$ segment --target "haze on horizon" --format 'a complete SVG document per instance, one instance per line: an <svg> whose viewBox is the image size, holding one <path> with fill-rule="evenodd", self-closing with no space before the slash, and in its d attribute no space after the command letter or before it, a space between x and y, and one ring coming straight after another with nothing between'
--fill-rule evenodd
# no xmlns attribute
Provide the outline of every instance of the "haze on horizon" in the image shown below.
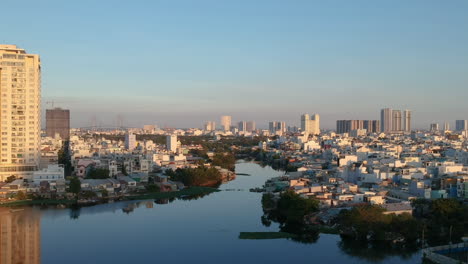
<svg viewBox="0 0 468 264"><path fill-rule="evenodd" d="M55 105L72 110L72 127L89 126L93 118L102 125L114 125L120 114L126 126L140 126L144 124L179 127L199 127L207 120L218 121L221 114L233 115L233 121L254 120L263 128L269 120L279 120L298 126L301 113L320 113L323 128L334 128L337 119L379 119L380 108L413 109L413 128L428 128L429 123L449 121L452 127L454 119L468 119L468 33L468 2L463 0L443 1L316 1L243 0L233 1L202 0L117 2L113 1L30 1L19 4L13 1L2 3L2 25L0 33L0 43L15 44L29 52L40 54L42 62L42 87L43 109L51 106L44 102L55 101Z"/></svg>

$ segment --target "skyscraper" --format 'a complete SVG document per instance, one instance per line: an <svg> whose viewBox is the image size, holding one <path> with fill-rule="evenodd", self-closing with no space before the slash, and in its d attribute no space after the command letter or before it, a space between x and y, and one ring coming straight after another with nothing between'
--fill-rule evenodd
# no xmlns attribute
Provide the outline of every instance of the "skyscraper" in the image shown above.
<svg viewBox="0 0 468 264"><path fill-rule="evenodd" d="M410 132L411 130L411 111L409 110L404 110L403 113L403 130L406 132Z"/></svg>
<svg viewBox="0 0 468 264"><path fill-rule="evenodd" d="M433 123L431 124L430 125L430 131L435 132L439 131L439 124L437 123Z"/></svg>
<svg viewBox="0 0 468 264"><path fill-rule="evenodd" d="M136 135L135 135L131 133L127 133L126 135L125 133L125 148L128 150L134 150L136 146Z"/></svg>
<svg viewBox="0 0 468 264"><path fill-rule="evenodd" d="M240 121L238 124L238 132L241 133L245 133L247 131L247 127L246 126L247 122L245 121Z"/></svg>
<svg viewBox="0 0 468 264"><path fill-rule="evenodd" d="M444 131L450 131L450 126L448 122L445 122L444 125Z"/></svg>
<svg viewBox="0 0 468 264"><path fill-rule="evenodd" d="M62 140L68 140L70 132L70 111L65 109L57 108L53 109L46 109L46 133L48 137L55 137L56 134L58 134Z"/></svg>
<svg viewBox="0 0 468 264"><path fill-rule="evenodd" d="M306 133L311 134L320 134L320 118L318 114L314 114L311 116L308 114L303 114L301 117L301 130Z"/></svg>
<svg viewBox="0 0 468 264"><path fill-rule="evenodd" d="M221 125L221 129L225 131L229 131L231 126L231 116L221 116L221 120L220 120Z"/></svg>
<svg viewBox="0 0 468 264"><path fill-rule="evenodd" d="M468 120L456 120L456 129L457 131L461 131L468 130Z"/></svg>
<svg viewBox="0 0 468 264"><path fill-rule="evenodd" d="M213 121L207 121L205 124L204 130L207 131L212 131L216 130L216 123Z"/></svg>
<svg viewBox="0 0 468 264"><path fill-rule="evenodd" d="M402 131L402 114L400 110L392 110L392 131Z"/></svg>
<svg viewBox="0 0 468 264"><path fill-rule="evenodd" d="M386 108L381 110L381 123L380 121L381 127L381 131L384 132L391 132L392 130L392 117L393 117L392 113L392 109L388 108Z"/></svg>
<svg viewBox="0 0 468 264"><path fill-rule="evenodd" d="M166 147L167 151L176 153L178 145L177 139L177 135L167 135L166 138Z"/></svg>
<svg viewBox="0 0 468 264"><path fill-rule="evenodd" d="M38 168L40 159L40 132L41 126L40 121L41 103L41 65L39 55L31 54L27 54L25 50L21 49L14 45L0 45L0 94L1 98L0 111L0 180L4 180L9 176L14 175L18 177L31 177L33 171Z"/></svg>
<svg viewBox="0 0 468 264"><path fill-rule="evenodd" d="M256 130L256 122L254 121L248 121L246 124L246 128L247 132L252 132Z"/></svg>

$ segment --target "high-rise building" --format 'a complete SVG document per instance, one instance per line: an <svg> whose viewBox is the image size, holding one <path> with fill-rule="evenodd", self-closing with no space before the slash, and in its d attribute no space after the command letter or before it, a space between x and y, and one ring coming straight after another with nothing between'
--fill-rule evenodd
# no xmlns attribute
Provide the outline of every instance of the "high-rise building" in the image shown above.
<svg viewBox="0 0 468 264"><path fill-rule="evenodd" d="M391 132L392 130L392 122L393 118L392 109L388 108L386 108L381 110L381 121L380 123L382 132Z"/></svg>
<svg viewBox="0 0 468 264"><path fill-rule="evenodd" d="M172 152L177 152L178 143L177 136L178 135L167 135L166 138L166 147L167 151Z"/></svg>
<svg viewBox="0 0 468 264"><path fill-rule="evenodd" d="M463 131L468 130L468 120L456 120L456 130L459 131Z"/></svg>
<svg viewBox="0 0 468 264"><path fill-rule="evenodd" d="M412 131L411 130L411 111L409 110L404 110L403 113L403 128L402 126L403 131L408 132Z"/></svg>
<svg viewBox="0 0 468 264"><path fill-rule="evenodd" d="M434 132L439 131L439 124L437 123L433 123L431 124L430 125L430 131Z"/></svg>
<svg viewBox="0 0 468 264"><path fill-rule="evenodd" d="M54 137L58 134L62 140L69 140L70 130L70 111L65 109L57 108L52 109L46 109L46 133L48 137Z"/></svg>
<svg viewBox="0 0 468 264"><path fill-rule="evenodd" d="M231 116L221 116L221 120L220 125L221 123L221 129L224 131L229 131L231 126Z"/></svg>
<svg viewBox="0 0 468 264"><path fill-rule="evenodd" d="M337 133L341 134L342 133L349 133L350 131L357 130L361 130L365 129L367 132L372 133L376 133L380 132L380 121L376 120L337 120L337 125L336 129Z"/></svg>
<svg viewBox="0 0 468 264"><path fill-rule="evenodd" d="M245 121L240 121L238 124L238 132L241 133L245 133L247 130L247 126L246 128L247 124L246 126L247 122Z"/></svg>
<svg viewBox="0 0 468 264"><path fill-rule="evenodd" d="M450 131L450 126L448 122L445 122L444 125L444 131Z"/></svg>
<svg viewBox="0 0 468 264"><path fill-rule="evenodd" d="M287 130L286 123L282 121L273 121L269 122L269 130L270 134L277 134L281 135L285 133Z"/></svg>
<svg viewBox="0 0 468 264"><path fill-rule="evenodd" d="M246 128L247 132L252 132L256 130L256 122L254 121L248 121L246 124Z"/></svg>
<svg viewBox="0 0 468 264"><path fill-rule="evenodd" d="M41 64L39 55L31 54L27 54L25 50L21 49L14 45L0 45L0 94L1 98L0 113L0 180L5 180L7 176L28 177L32 177L33 170L37 170L40 160L40 138L41 126L40 121L41 106L40 102L41 98Z"/></svg>
<svg viewBox="0 0 468 264"><path fill-rule="evenodd" d="M392 110L392 131L402 131L402 114L400 110Z"/></svg>
<svg viewBox="0 0 468 264"><path fill-rule="evenodd" d="M134 150L136 146L136 135L135 135L131 133L127 133L126 135L125 133L125 148L128 150Z"/></svg>
<svg viewBox="0 0 468 264"><path fill-rule="evenodd" d="M314 114L311 116L308 114L303 114L301 117L301 130L306 133L309 134L320 134L320 118L318 114Z"/></svg>
<svg viewBox="0 0 468 264"><path fill-rule="evenodd" d="M208 121L205 123L204 130L207 131L212 131L216 130L216 123L213 121Z"/></svg>

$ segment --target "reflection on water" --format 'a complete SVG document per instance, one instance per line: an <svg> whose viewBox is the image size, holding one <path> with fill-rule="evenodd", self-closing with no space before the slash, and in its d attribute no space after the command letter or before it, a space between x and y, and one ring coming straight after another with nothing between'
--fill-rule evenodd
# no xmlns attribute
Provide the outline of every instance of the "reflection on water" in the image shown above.
<svg viewBox="0 0 468 264"><path fill-rule="evenodd" d="M36 264L40 263L40 215L38 211L30 208L20 209L0 208L0 264Z"/></svg>
<svg viewBox="0 0 468 264"><path fill-rule="evenodd" d="M241 163L236 166L239 172L251 174L222 185L221 189L237 191L223 191L200 196L169 199L118 202L87 207L66 209L40 208L28 208L18 211L11 211L7 208L0 208L0 264L59 263L76 264L89 263L146 263L157 258L160 262L177 263L269 263L310 262L313 257L317 263L379 263L383 264L398 263L420 263L420 254L412 251L379 249L342 241L339 236L314 233L307 237L299 237L296 241L284 239L262 240L239 240L239 232L276 232L282 229L280 225L262 216L261 194L249 192L249 188L261 187L268 178L282 175L282 172L275 171L268 167L263 168L254 163ZM295 227L290 225L282 230L292 232Z"/></svg>

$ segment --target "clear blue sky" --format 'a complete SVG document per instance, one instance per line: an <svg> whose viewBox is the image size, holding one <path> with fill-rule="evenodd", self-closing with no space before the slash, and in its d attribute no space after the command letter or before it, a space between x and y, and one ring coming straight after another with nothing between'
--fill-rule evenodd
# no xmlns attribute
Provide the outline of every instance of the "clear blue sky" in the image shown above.
<svg viewBox="0 0 468 264"><path fill-rule="evenodd" d="M180 127L199 126L206 120L219 121L220 114L231 114L234 121L255 119L260 126L270 120L282 120L298 125L300 113L320 113L324 128L334 128L336 119L378 119L380 108L414 109L414 127L427 127L429 123L468 118L468 0L437 1L423 0L378 1L246 0L89 1L4 1L1 6L0 43L16 44L31 53L40 53L43 65L43 101L56 100L58 105L72 110L72 126L88 126L94 115L100 124L115 124L117 115L122 115L127 126L139 126L145 123Z"/></svg>

